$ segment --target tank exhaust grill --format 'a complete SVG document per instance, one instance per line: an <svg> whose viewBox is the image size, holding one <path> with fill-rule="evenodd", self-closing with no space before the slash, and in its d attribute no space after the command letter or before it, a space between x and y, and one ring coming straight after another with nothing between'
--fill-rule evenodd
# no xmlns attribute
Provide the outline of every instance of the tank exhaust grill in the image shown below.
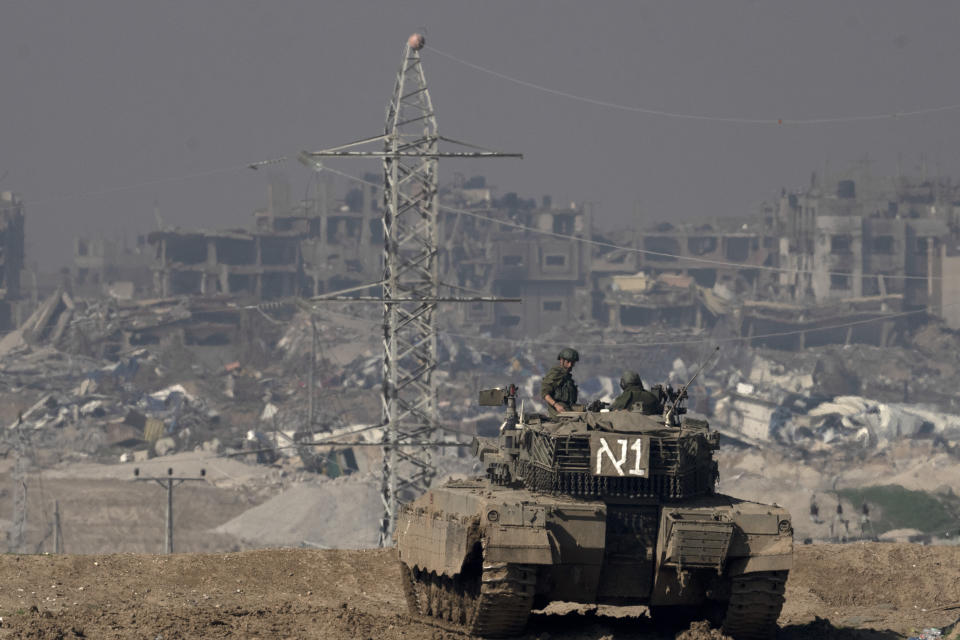
<svg viewBox="0 0 960 640"><path fill-rule="evenodd" d="M711 455L713 445L702 435L652 437L650 441L650 477L620 477L598 476L591 473L590 440L588 434L558 435L534 431L524 435L529 438L529 458L517 460L517 479L529 490L546 493L588 497L644 498L659 499L683 499L712 493L718 476L717 466Z"/></svg>

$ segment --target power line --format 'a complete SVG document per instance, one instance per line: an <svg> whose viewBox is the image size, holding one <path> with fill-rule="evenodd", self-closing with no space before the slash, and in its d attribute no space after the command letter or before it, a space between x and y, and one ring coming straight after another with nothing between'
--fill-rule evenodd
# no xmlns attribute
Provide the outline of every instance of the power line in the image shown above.
<svg viewBox="0 0 960 640"><path fill-rule="evenodd" d="M42 197L37 200L22 201L16 204L8 204L0 206L0 210L11 210L27 204L31 207L72 200L98 196L175 182L177 182L220 174L236 172L250 169L253 165L247 164L221 168L189 174L164 178L121 186L107 188L86 192L56 196ZM274 162L272 161L263 161L254 165L260 165Z"/></svg>
<svg viewBox="0 0 960 640"><path fill-rule="evenodd" d="M471 443L435 441L418 441L416 442L406 442L400 445L381 442L327 442L323 443L305 442L268 448L245 450L222 455L217 457L226 458L239 457L252 454L273 452L281 450L294 449L311 446L326 446L350 448L355 447L379 447L384 448L398 446L425 447L434 448L470 448Z"/></svg>
<svg viewBox="0 0 960 640"><path fill-rule="evenodd" d="M808 333L840 329L915 315L922 315L928 313L925 308L900 312L886 313L869 318L830 325L748 336L739 336L724 338L705 336L704 338L653 342L626 342L580 343L581 347L596 348L649 348L679 346L721 342L725 343L748 342L755 340L778 337L786 337ZM505 338L453 332L440 329L438 333L451 337L470 341L541 345L567 345L566 341L555 341ZM325 310L324 313L366 322L372 325L379 325L380 322L365 317L347 313ZM958 306L960 302L943 304L943 308ZM375 425L362 430L376 428L383 425Z"/></svg>
<svg viewBox="0 0 960 640"><path fill-rule="evenodd" d="M873 121L911 117L951 111L960 110L960 103L902 111L861 115L808 118L766 118L732 117L677 112L623 104L597 99L560 90L520 79L462 59L452 54L442 51L431 45L430 49L441 56L473 69L525 87L558 96L598 106L624 111L669 118L735 124L766 125L814 125Z"/></svg>
<svg viewBox="0 0 960 640"><path fill-rule="evenodd" d="M697 339L649 342L625 342L579 343L579 346L593 348L614 348L621 349L625 347L646 348L692 345L706 343L724 343L747 342L766 338L781 337L839 329L909 316L927 314L925 308L901 312L888 313L864 319L822 326L749 336L739 336L723 338L708 336ZM553 346L567 345L569 341L560 341L517 339L452 332L440 329L438 333L451 337L472 341ZM376 325L380 323L371 319L349 313L325 311L328 313ZM943 309L960 305L960 302L943 304ZM364 429L375 428L382 425L375 425Z"/></svg>
<svg viewBox="0 0 960 640"><path fill-rule="evenodd" d="M602 348L620 348L627 347L646 348L700 344L705 342L716 343L724 343L747 342L767 338L782 337L840 329L907 316L927 313L926 309L920 309L897 313L885 314L860 320L830 325L748 336L740 336L724 338L719 338L708 336L701 339L670 341L634 343L604 343L588 344L578 343L579 347ZM512 339L443 332L447 335L468 339L510 342L519 342ZM569 341L564 342L542 341L530 342L534 344L553 345L566 345ZM944 307L960 305L959 302L942 306Z"/></svg>

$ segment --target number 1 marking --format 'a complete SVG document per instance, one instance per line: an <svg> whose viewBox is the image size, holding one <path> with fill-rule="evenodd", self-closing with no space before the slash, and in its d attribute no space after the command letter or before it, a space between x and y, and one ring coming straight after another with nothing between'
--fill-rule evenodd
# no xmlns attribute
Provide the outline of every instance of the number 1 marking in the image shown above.
<svg viewBox="0 0 960 640"><path fill-rule="evenodd" d="M634 468L627 471L631 475L638 475L640 476L645 475L645 470L640 468L642 457L642 439L637 438L629 448L635 452L635 461Z"/></svg>

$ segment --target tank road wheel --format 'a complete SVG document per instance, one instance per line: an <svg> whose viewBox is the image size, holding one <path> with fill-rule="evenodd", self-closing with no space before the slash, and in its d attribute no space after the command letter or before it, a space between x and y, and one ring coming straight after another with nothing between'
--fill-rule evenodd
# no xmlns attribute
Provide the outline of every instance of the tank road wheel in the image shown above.
<svg viewBox="0 0 960 640"><path fill-rule="evenodd" d="M401 580L401 585L404 595L409 613L413 615L419 614L419 608L418 599L416 591L416 579L415 581L413 570L403 562L400 562Z"/></svg>
<svg viewBox="0 0 960 640"><path fill-rule="evenodd" d="M767 640L776 636L778 619L784 600L785 585L788 571L748 573L735 577L730 581L731 593L722 630L738 640Z"/></svg>
<svg viewBox="0 0 960 640"><path fill-rule="evenodd" d="M468 571L451 578L401 564L401 569L404 591L410 613L458 624L469 634L490 637L517 635L523 631L531 610L536 582L536 567L503 563L484 563L481 571Z"/></svg>

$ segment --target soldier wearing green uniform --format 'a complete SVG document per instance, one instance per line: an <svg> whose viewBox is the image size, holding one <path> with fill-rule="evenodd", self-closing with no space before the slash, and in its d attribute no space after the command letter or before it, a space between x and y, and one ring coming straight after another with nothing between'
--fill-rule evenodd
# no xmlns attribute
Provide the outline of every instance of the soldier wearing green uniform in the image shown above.
<svg viewBox="0 0 960 640"><path fill-rule="evenodd" d="M578 389L571 372L575 364L579 359L579 355L577 351L571 348L564 348L558 355L559 364L550 369L541 381L541 396L547 407L551 417L555 417L560 412L570 410L577 400Z"/></svg>
<svg viewBox="0 0 960 640"><path fill-rule="evenodd" d="M632 410L635 405L639 405L643 413L649 415L656 414L659 409L659 400L656 394L644 389L639 373L632 371L625 371L621 377L620 382L622 392L610 406L610 410Z"/></svg>

